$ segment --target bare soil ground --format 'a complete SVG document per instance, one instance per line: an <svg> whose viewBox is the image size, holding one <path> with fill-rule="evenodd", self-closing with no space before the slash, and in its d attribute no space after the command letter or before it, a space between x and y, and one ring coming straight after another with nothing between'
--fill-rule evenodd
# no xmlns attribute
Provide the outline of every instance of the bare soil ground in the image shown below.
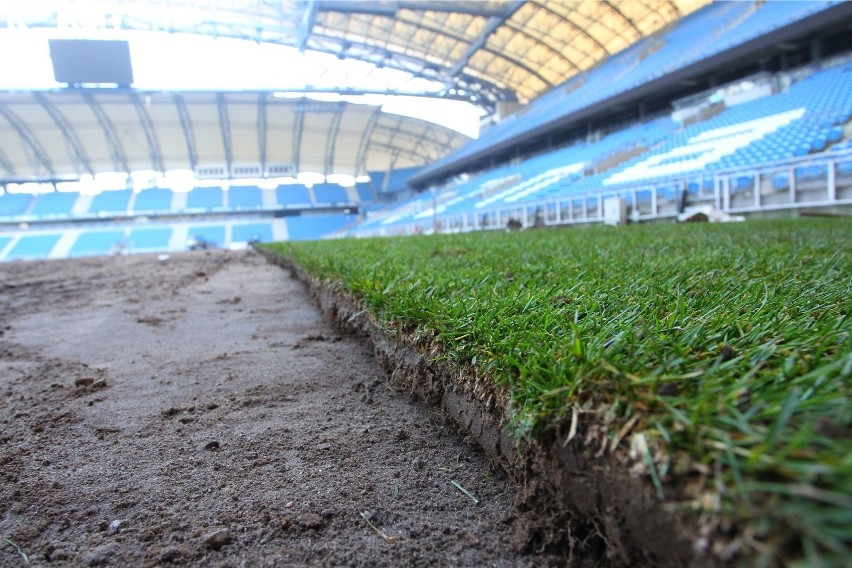
<svg viewBox="0 0 852 568"><path fill-rule="evenodd" d="M36 565L85 565L340 566L533 566L562 564L558 557L517 553L513 535L524 531L512 508L516 490L473 444L467 443L434 413L389 387L369 348L356 338L341 334L324 321L301 285L255 253L214 251L175 255L161 263L155 255L5 264L0 266L0 567L25 564L12 542ZM478 505L451 482L456 482L481 501Z"/></svg>

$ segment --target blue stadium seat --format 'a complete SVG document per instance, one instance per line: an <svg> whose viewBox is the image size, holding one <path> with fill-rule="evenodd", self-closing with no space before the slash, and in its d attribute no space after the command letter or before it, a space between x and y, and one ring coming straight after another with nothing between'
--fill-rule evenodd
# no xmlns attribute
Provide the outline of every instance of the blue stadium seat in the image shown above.
<svg viewBox="0 0 852 568"><path fill-rule="evenodd" d="M276 188L276 201L279 206L288 207L288 206L311 207L311 200L307 188L303 185L281 185Z"/></svg>
<svg viewBox="0 0 852 568"><path fill-rule="evenodd" d="M299 241L300 240L314 240L330 234L355 220L355 215L337 214L331 215L314 215L291 217L285 218L288 235L289 240Z"/></svg>
<svg viewBox="0 0 852 568"><path fill-rule="evenodd" d="M71 217L71 211L78 198L79 194L75 192L54 192L39 195L35 198L34 203L30 209L30 214L46 218L67 217Z"/></svg>
<svg viewBox="0 0 852 568"><path fill-rule="evenodd" d="M132 229L128 238L128 246L131 251L155 251L168 250L173 231L172 227L147 227L145 228L136 228Z"/></svg>
<svg viewBox="0 0 852 568"><path fill-rule="evenodd" d="M197 188L190 191L187 196L186 209L200 211L214 211L223 209L223 192L221 188L217 187L203 187Z"/></svg>
<svg viewBox="0 0 852 568"><path fill-rule="evenodd" d="M226 226L222 225L213 225L211 226L194 226L189 228L188 234L188 238L196 238L200 237L209 243L219 247L226 247Z"/></svg>
<svg viewBox="0 0 852 568"><path fill-rule="evenodd" d="M159 213L171 211L173 193L170 189L155 188L142 190L136 197L133 207L133 213Z"/></svg>
<svg viewBox="0 0 852 568"><path fill-rule="evenodd" d="M29 194L13 194L7 193L0 196L0 217L5 218L14 218L25 214L33 200L33 196Z"/></svg>
<svg viewBox="0 0 852 568"><path fill-rule="evenodd" d="M60 238L62 234L40 234L38 235L23 235L6 255L5 260L28 259L38 259L47 258Z"/></svg>
<svg viewBox="0 0 852 568"><path fill-rule="evenodd" d="M93 214L108 213L126 213L128 209L130 199L133 194L131 190L119 190L115 191L105 191L93 197L89 207L89 212Z"/></svg>
<svg viewBox="0 0 852 568"><path fill-rule="evenodd" d="M228 192L228 208L234 210L252 210L261 209L263 206L262 190L256 186L231 186Z"/></svg>
<svg viewBox="0 0 852 568"><path fill-rule="evenodd" d="M113 251L116 246L125 244L125 235L123 230L106 230L102 231L81 232L78 237L70 249L69 256L84 256L108 254Z"/></svg>
<svg viewBox="0 0 852 568"><path fill-rule="evenodd" d="M330 204L345 204L350 201L344 188L336 184L324 183L322 184L313 185L313 190L316 201L316 203L321 205Z"/></svg>
<svg viewBox="0 0 852 568"><path fill-rule="evenodd" d="M359 199L362 204L374 202L376 198L375 193L373 186L367 183L356 183L356 190L358 194Z"/></svg>
<svg viewBox="0 0 852 568"><path fill-rule="evenodd" d="M236 224L232 225L232 232L231 243L246 243L253 240L257 240L261 242L273 242L273 231L271 223L254 223L250 224Z"/></svg>

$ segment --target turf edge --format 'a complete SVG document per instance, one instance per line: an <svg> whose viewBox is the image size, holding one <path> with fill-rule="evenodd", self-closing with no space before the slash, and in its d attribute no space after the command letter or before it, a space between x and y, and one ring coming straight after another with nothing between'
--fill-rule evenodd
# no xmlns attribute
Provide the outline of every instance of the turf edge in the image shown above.
<svg viewBox="0 0 852 568"><path fill-rule="evenodd" d="M354 296L341 288L317 280L291 261L269 250L255 249L270 262L283 268L306 286L322 313L343 331L359 335L373 347L376 358L391 384L441 411L459 430L478 444L522 489L515 503L519 520L514 540L519 548L530 553L546 551L566 554L567 565L658 566L726 566L735 552L727 547L726 538L693 513L680 510L677 499L660 500L650 477L631 475L627 466L637 459L620 450L613 453L599 451L606 432L598 425L583 418L582 413L552 424L533 438L517 439L512 433L505 410L509 405L503 394L482 381L478 382L437 358L440 346L385 331Z"/></svg>

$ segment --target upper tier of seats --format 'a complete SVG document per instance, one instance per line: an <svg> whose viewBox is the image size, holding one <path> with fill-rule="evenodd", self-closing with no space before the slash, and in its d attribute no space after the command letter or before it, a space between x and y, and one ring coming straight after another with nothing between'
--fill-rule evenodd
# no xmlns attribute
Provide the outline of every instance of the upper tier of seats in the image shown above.
<svg viewBox="0 0 852 568"><path fill-rule="evenodd" d="M607 190L634 189L651 185L664 186L676 180L687 182L691 191L704 187L716 172L748 168L799 158L828 149L842 151L852 147L852 143L842 140L845 126L852 118L852 62L815 72L796 82L786 91L728 108L709 119L681 128L668 117L634 125L609 134L596 141L580 141L557 150L480 174L461 182L456 182L416 196L403 204L360 224L353 232L357 234L408 223L426 222L437 216L515 206ZM817 166L818 172L805 171L802 175L825 175L825 167Z"/></svg>
<svg viewBox="0 0 852 568"><path fill-rule="evenodd" d="M32 216L46 218L63 218L71 216L73 207L76 202L78 197L78 193L68 193L55 192L38 195L34 198L33 203L29 208L27 213Z"/></svg>
<svg viewBox="0 0 852 568"><path fill-rule="evenodd" d="M629 91L678 70L817 13L839 3L837 0L814 0L805 2L715 2L685 17L665 33L648 37L604 61L589 71L582 73L555 87L501 122L483 131L478 139L469 142L454 152L423 169L429 172L438 171L449 164L461 162L470 157L579 112L612 97Z"/></svg>
<svg viewBox="0 0 852 568"><path fill-rule="evenodd" d="M117 191L105 191L94 196L91 201L88 211L93 214L110 213L127 213L130 201L134 193L129 190L119 190Z"/></svg>
<svg viewBox="0 0 852 568"><path fill-rule="evenodd" d="M170 211L172 207L173 192L167 189L154 188L140 191L133 203L132 208L133 213L166 213Z"/></svg>
<svg viewBox="0 0 852 568"><path fill-rule="evenodd" d="M258 186L232 186L227 193L228 208L234 210L257 210L263 208L263 192Z"/></svg>
<svg viewBox="0 0 852 568"><path fill-rule="evenodd" d="M33 200L33 196L28 194L4 194L0 196L0 218L12 218L21 216L25 214Z"/></svg>

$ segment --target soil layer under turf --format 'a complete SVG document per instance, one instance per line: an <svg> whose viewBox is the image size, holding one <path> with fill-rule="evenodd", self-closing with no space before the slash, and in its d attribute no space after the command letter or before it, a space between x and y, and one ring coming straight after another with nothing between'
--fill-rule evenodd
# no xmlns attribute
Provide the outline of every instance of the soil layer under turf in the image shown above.
<svg viewBox="0 0 852 568"><path fill-rule="evenodd" d="M410 393L392 389L362 341L336 330L324 321L301 285L253 252L198 251L158 261L156 255L6 264L0 266L0 567L39 566L554 566L566 563L560 555L520 551L529 537L523 520L513 512L516 489L471 440L458 436L440 415L413 401Z"/></svg>
<svg viewBox="0 0 852 568"><path fill-rule="evenodd" d="M844 564L852 546L852 408L849 397L852 384L852 257L852 224L847 220L785 220L722 226L653 226L284 244L269 247L309 277L327 308L372 335L386 367L409 382L411 390L453 412L453 404L467 413L457 420L470 429L504 434L499 443L487 435L478 437L485 449L538 495L528 502L541 513L552 503L558 513L540 526L559 526L558 509L574 515L564 534L540 538L541 549L577 548L597 538L614 564L724 562L740 558L769 563Z"/></svg>

